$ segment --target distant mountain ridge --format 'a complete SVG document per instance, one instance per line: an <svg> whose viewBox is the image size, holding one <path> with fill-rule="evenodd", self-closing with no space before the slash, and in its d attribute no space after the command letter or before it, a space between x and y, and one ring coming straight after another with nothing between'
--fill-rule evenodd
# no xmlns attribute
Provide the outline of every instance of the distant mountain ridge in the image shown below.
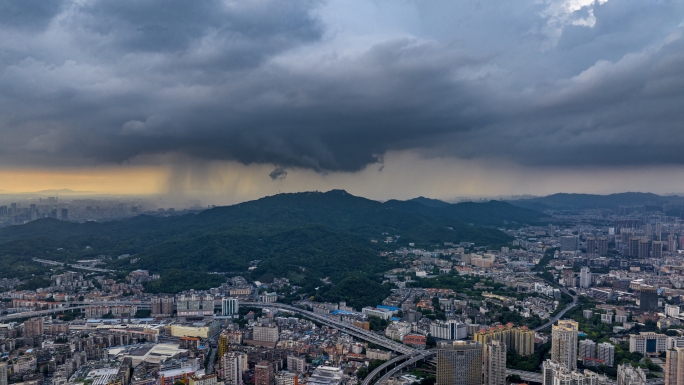
<svg viewBox="0 0 684 385"><path fill-rule="evenodd" d="M440 200L428 198L421 196L419 197L408 200L411 202L414 202L419 203L425 206L437 208L441 208L449 206L450 204L446 202Z"/></svg>
<svg viewBox="0 0 684 385"><path fill-rule="evenodd" d="M604 195L560 193L542 197L533 198L508 201L510 204L522 207L537 209L570 209L593 208L604 208L611 209L620 206L661 206L668 203L684 203L684 197L676 196L663 196L651 193L631 192Z"/></svg>
<svg viewBox="0 0 684 385"><path fill-rule="evenodd" d="M427 216L473 224L478 226L501 227L518 227L524 225L534 225L542 223L548 216L538 211L526 208L518 207L506 202L496 201L492 201L479 203L473 202L464 202L453 204L444 203L444 205L426 205L420 200L413 199L408 201L391 200L384 203L385 206L390 207L398 211L409 213L418 213Z"/></svg>

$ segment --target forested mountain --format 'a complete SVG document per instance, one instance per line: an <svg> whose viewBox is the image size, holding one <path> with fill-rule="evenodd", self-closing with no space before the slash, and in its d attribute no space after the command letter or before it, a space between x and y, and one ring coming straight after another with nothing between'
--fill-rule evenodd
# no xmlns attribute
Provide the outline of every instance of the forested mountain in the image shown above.
<svg viewBox="0 0 684 385"><path fill-rule="evenodd" d="M0 229L0 255L4 276L15 270L5 263L10 261L27 274L31 272L31 264L23 265L31 257L68 261L103 255L115 258L108 263L112 268L127 269L143 268L153 272L176 271L186 269L202 272L246 272L251 260L262 260L254 274L258 279L287 276L300 283L307 279L329 277L336 281L359 272L373 275L396 265L379 254L383 250L393 250L410 242L422 245L467 241L480 245L502 245L512 239L498 230L474 226L459 220L457 214L442 215L437 207L427 211L398 209L396 205L386 204L351 195L343 191L331 191L326 193L315 192L277 195L236 205L211 209L200 213L170 217L138 216L130 219L100 223L91 222L79 224L49 219L37 220L24 225ZM474 215L479 208L485 208L482 215L488 218L493 215L490 204L481 204L463 211L467 222L473 222L468 215ZM119 261L114 257L123 253L134 254L140 260L132 266L126 259ZM521 213L526 210L502 203L502 210L513 207ZM392 244L383 242L392 236ZM410 202L423 207L430 208L419 203Z"/></svg>
<svg viewBox="0 0 684 385"><path fill-rule="evenodd" d="M447 220L469 223L480 226L505 227L514 227L526 224L531 225L538 224L549 217L538 211L516 206L502 201L491 201L482 203L470 202L465 202L454 204L445 203L441 205L416 199L407 201L390 200L383 204L386 206L405 213L418 213L426 216L443 218Z"/></svg>
<svg viewBox="0 0 684 385"><path fill-rule="evenodd" d="M560 193L542 197L533 198L510 201L509 203L517 206L535 209L571 209L600 208L613 209L619 206L662 206L668 203L684 203L684 198L679 196L662 196L651 193L627 192L605 195Z"/></svg>

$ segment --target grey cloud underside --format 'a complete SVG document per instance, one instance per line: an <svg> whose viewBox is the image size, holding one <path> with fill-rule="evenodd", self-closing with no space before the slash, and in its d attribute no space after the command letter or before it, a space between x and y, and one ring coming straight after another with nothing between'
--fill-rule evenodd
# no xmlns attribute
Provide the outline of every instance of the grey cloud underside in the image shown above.
<svg viewBox="0 0 684 385"><path fill-rule="evenodd" d="M472 45L484 36L452 25L439 29L440 18L423 9L425 30L435 30L444 36L386 36L359 50L328 49L336 40L316 11L326 4L315 1L217 1L195 2L159 0L151 1L41 2L0 2L0 57L0 160L4 165L63 166L121 163L144 155L181 154L202 160L233 160L248 164L275 164L272 180L285 178L288 168L355 172L380 161L386 151L421 148L427 155L495 159L536 166L609 166L684 163L684 71L683 4L665 1L647 5L635 0L610 1L592 9L597 21L593 28L568 24L554 47L541 49L543 20L532 21L539 12L537 2L531 1L523 19L485 21L506 16L487 9L474 9L467 28L489 28L488 34L505 36L506 44ZM588 8L577 14L587 18Z"/></svg>

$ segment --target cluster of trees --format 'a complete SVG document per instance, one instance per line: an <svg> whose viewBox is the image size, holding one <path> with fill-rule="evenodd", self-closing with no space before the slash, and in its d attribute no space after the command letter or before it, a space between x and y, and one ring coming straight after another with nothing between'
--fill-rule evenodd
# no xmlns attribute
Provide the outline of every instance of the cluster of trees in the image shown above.
<svg viewBox="0 0 684 385"><path fill-rule="evenodd" d="M551 342L547 342L539 347L534 354L527 356L522 356L512 350L507 350L507 367L518 370L533 372L540 372L542 362L547 359L550 359Z"/></svg>
<svg viewBox="0 0 684 385"><path fill-rule="evenodd" d="M153 281L144 283L145 291L153 294L162 293L178 293L189 289L205 290L219 286L225 281L225 276L205 273L191 270L170 269L162 272L160 279Z"/></svg>
<svg viewBox="0 0 684 385"><path fill-rule="evenodd" d="M358 274L354 274L343 279L338 283L333 286L327 285L323 288L319 288L314 299L330 302L346 301L347 305L358 310L366 306L375 306L381 303L391 292L392 284L382 284L364 275Z"/></svg>
<svg viewBox="0 0 684 385"><path fill-rule="evenodd" d="M390 321L374 316L370 316L368 319L370 326L370 330L375 331L384 331L390 323Z"/></svg>
<svg viewBox="0 0 684 385"><path fill-rule="evenodd" d="M363 366L358 369L357 372L357 377L362 380L370 373L378 367L387 361L379 360L375 360L370 363L368 367Z"/></svg>

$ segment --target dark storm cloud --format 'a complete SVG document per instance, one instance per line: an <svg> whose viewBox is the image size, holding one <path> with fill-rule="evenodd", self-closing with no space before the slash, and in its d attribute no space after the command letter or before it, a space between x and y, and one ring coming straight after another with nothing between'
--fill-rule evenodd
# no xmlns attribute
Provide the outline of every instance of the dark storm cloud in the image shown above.
<svg viewBox="0 0 684 385"><path fill-rule="evenodd" d="M380 161L386 151L421 148L426 155L495 159L536 166L618 166L628 164L684 164L684 132L681 126L684 116L684 41L682 25L684 6L677 2L642 3L638 0L590 2L579 0L537 2L533 0L508 4L504 10L485 4L467 10L469 17L456 24L449 18L454 2L442 2L443 9L417 9L425 36L415 33L370 33L362 40L352 38L364 34L325 18L320 10L333 2L259 0L194 2L167 0L52 3L47 9L37 2L14 9L0 27L0 134L0 159L4 165L61 166L119 163L142 157L177 154L200 160L234 160L246 164L273 164L272 180L285 178L288 167L325 171L358 171ZM359 4L349 2L347 18L369 26L378 21L354 12Z"/></svg>
<svg viewBox="0 0 684 385"><path fill-rule="evenodd" d="M35 0L24 0L20 1L6 0L0 0L0 24L6 28L33 29L43 29L62 9L64 1L58 0L51 1Z"/></svg>

